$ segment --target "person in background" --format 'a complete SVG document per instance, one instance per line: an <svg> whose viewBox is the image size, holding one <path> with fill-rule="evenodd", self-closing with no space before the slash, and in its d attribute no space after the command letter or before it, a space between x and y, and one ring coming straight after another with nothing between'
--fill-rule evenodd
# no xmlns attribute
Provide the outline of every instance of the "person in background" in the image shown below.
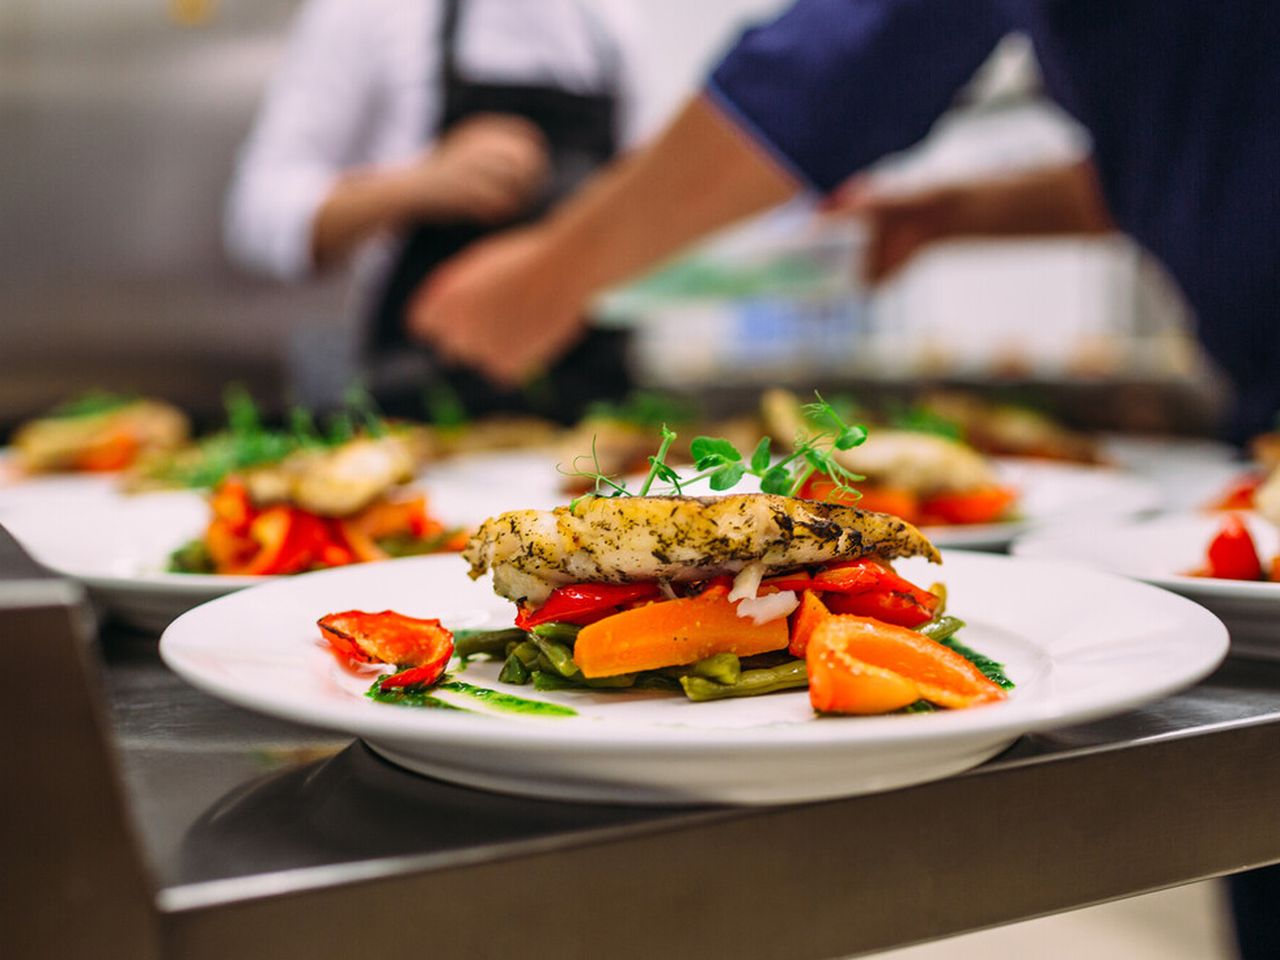
<svg viewBox="0 0 1280 960"><path fill-rule="evenodd" d="M1129 0L1125 3L1049 0L801 0L772 23L747 32L713 72L705 87L649 149L607 173L541 225L476 248L440 272L412 309L411 328L447 355L509 381L544 365L573 342L582 306L597 292L654 264L694 238L807 190L824 196L881 157L920 140L1003 36L1017 30L1032 38L1047 92L1091 132L1098 187L1109 220L1157 256L1177 279L1200 319L1199 336L1237 386L1239 400L1230 431L1237 439L1269 423L1280 404L1280 190L1275 182L1280 165L1280 7L1268 0L1229 0L1209 6L1192 0Z"/></svg>
<svg viewBox="0 0 1280 960"><path fill-rule="evenodd" d="M297 280L355 259L357 309L367 318L370 385L388 412L421 415L423 382L404 328L406 302L435 267L482 236L535 219L652 126L644 98L645 76L640 31L629 0L310 0L302 8L242 154L227 198L224 241L233 260L248 269L283 280ZM581 335L557 368L549 411L567 417L586 399L626 388L619 334ZM529 399L519 390L496 391L480 376L434 364L434 371L471 412L524 407ZM410 376L396 384L393 372L408 356Z"/></svg>

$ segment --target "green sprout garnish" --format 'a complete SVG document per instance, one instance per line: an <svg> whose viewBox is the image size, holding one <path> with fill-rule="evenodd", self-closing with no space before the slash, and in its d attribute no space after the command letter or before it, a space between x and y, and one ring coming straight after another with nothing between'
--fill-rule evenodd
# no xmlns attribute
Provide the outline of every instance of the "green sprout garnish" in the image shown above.
<svg viewBox="0 0 1280 960"><path fill-rule="evenodd" d="M94 390L85 393L74 399L59 404L48 413L48 417L58 419L71 419L94 416L120 409L137 401L136 395L114 393L105 391Z"/></svg>
<svg viewBox="0 0 1280 960"><path fill-rule="evenodd" d="M661 428L661 442L657 453L648 458L649 470L639 490L633 494L622 480L608 476L601 471L593 437L591 457L594 470L580 470L575 459L573 470L562 472L592 480L592 491L584 496L648 496L656 480L668 484L670 488L662 493L679 495L685 487L705 479L714 491L730 490L748 475L759 478L762 492L795 497L817 472L826 475L841 493L856 500L861 496L853 484L866 479L846 469L834 457L835 452L849 450L865 442L868 433L864 426L847 424L832 405L815 392L817 401L804 407L805 418L812 428L795 437L792 451L774 462L771 437L763 436L747 458L730 440L700 435L691 442L690 452L694 460L695 475L684 477L665 461L677 434L664 423ZM581 497L571 503L575 508Z"/></svg>

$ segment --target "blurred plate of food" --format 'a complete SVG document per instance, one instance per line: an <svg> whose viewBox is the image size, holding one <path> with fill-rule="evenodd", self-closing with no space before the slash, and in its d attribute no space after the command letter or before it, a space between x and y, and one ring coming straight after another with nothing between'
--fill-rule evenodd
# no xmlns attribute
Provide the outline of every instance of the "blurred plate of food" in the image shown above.
<svg viewBox="0 0 1280 960"><path fill-rule="evenodd" d="M43 504L34 498L5 519L13 533L37 559L53 569L84 582L97 602L137 627L157 631L190 606L275 576L404 556L460 549L466 535L464 520L441 521L420 490L410 486L421 462L413 434L357 434L349 439L329 438L302 445L275 462L239 468L225 475L207 495L182 490L74 500L52 496Z"/></svg>
<svg viewBox="0 0 1280 960"><path fill-rule="evenodd" d="M1215 513L1201 512L1166 515L1155 518L1083 522L1071 526L1030 533L1013 543L1014 556L1074 563L1131 577L1180 594L1205 606L1228 624L1234 654L1280 660L1280 568L1276 559L1280 551L1280 536L1275 525L1256 513Z"/></svg>
<svg viewBox="0 0 1280 960"><path fill-rule="evenodd" d="M893 417L888 426L872 425L864 443L832 454L841 467L862 479L853 482L861 496L856 502L861 508L895 514L921 527L941 546L995 549L1005 546L1027 528L1091 516L1122 517L1158 508L1160 495L1150 482L1120 470L1048 456L993 459L973 447L952 420L940 419L931 408L919 407ZM791 392L771 389L762 397L762 415L771 438L802 438L823 428L814 418L827 404L804 404ZM829 478L816 473L799 495L823 500L839 495ZM861 416L865 410L839 411L846 420Z"/></svg>
<svg viewBox="0 0 1280 960"><path fill-rule="evenodd" d="M61 404L46 413L20 425L13 433L10 447L0 453L0 522L19 511L91 498L111 498L116 492L120 477L140 461L178 449L188 440L189 420L178 408L159 400L102 392L90 392Z"/></svg>

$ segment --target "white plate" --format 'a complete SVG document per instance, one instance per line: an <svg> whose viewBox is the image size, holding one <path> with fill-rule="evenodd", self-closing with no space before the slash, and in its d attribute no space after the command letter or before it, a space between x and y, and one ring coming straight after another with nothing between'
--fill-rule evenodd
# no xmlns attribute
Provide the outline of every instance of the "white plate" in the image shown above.
<svg viewBox="0 0 1280 960"><path fill-rule="evenodd" d="M0 522L6 522L15 515L56 505L88 501L113 500L120 498L118 473L71 473L27 474L19 470L11 450L0 448Z"/></svg>
<svg viewBox="0 0 1280 960"><path fill-rule="evenodd" d="M1236 448L1215 441L1188 438L1111 435L1102 440L1103 455L1109 463L1133 473L1154 484L1161 494L1163 511L1179 511L1203 509L1249 471L1249 465L1240 460Z"/></svg>
<svg viewBox="0 0 1280 960"><path fill-rule="evenodd" d="M158 632L183 611L206 601L271 578L169 573L166 568L170 552L200 534L207 522L209 508L203 496L193 492L168 492L115 497L66 500L55 497L27 503L22 509L0 518L15 536L38 561L85 584L96 603L116 613L122 619L145 630Z"/></svg>
<svg viewBox="0 0 1280 960"><path fill-rule="evenodd" d="M573 706L578 716L554 717L427 710L373 702L361 696L370 679L351 677L321 644L314 621L326 613L353 608L435 617L456 628L510 625L513 608L493 595L487 581L471 582L458 558L424 557L303 575L225 597L188 612L165 630L160 654L179 675L208 692L250 709L363 737L384 756L413 770L467 785L540 797L624 803L707 802L772 803L802 801L890 789L956 773L991 757L1025 733L1068 725L1139 706L1201 679L1226 652L1226 630L1210 613L1184 599L1142 584L1078 568L973 554L949 553L942 572L918 560L901 563L900 572L922 582L942 574L949 587L951 609L969 622L962 640L1005 663L1018 687L1007 702L965 711L869 718L814 718L805 691L697 704L668 693L541 693L496 682L497 664L474 662L461 678L522 696ZM442 697L482 709L447 692Z"/></svg>
<svg viewBox="0 0 1280 960"><path fill-rule="evenodd" d="M1233 653L1280 659L1280 583L1237 581L1187 576L1188 572L1203 566L1207 547L1220 526L1224 514L1207 512L1171 515L1143 521L1093 523L1060 530L1048 530L1021 538L1013 545L1013 553L1020 557L1070 562L1132 577L1177 593L1205 606L1225 622L1231 633ZM1280 551L1280 536L1274 527L1252 515L1245 516L1265 564Z"/></svg>
<svg viewBox="0 0 1280 960"><path fill-rule="evenodd" d="M1019 490L1019 519L994 524L926 527L924 532L940 547L999 549L1008 545L1017 535L1037 526L1070 522L1082 517L1125 517L1160 507L1161 494L1153 482L1116 469L1023 459L1003 459L994 463L1001 483ZM431 485L434 503L482 517L518 508L550 509L568 502L571 496L561 491L562 475L557 472L555 459L542 451L488 454L458 458L433 467L423 474L423 480ZM757 479L747 476L733 492L758 492ZM690 493L701 496L714 493L705 481L687 488ZM636 490L642 478L628 477L628 488Z"/></svg>
<svg viewBox="0 0 1280 960"><path fill-rule="evenodd" d="M567 502L571 497L560 489L565 477L557 471L555 455L544 450L526 451L502 451L461 456L429 465L419 474L418 481L429 490L429 507L440 514L458 518L457 522L475 525L496 514L517 509L552 509Z"/></svg>

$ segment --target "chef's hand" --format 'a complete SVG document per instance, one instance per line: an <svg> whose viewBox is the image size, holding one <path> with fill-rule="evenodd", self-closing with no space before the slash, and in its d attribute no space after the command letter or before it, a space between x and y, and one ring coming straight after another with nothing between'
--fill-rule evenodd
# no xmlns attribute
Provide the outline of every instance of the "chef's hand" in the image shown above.
<svg viewBox="0 0 1280 960"><path fill-rule="evenodd" d="M479 114L453 126L411 170L411 200L419 219L440 222L461 220L497 224L512 219L532 206L544 190L549 176L549 158L546 142L539 128L521 117L502 114Z"/></svg>
<svg viewBox="0 0 1280 960"><path fill-rule="evenodd" d="M860 178L828 201L830 212L861 216L867 224L868 242L863 269L867 281L875 284L893 275L932 242L963 237L1003 238L1048 235L1102 235L1115 229L1092 161L1081 160L984 179L938 186L908 194L879 192Z"/></svg>
<svg viewBox="0 0 1280 960"><path fill-rule="evenodd" d="M861 269L864 280L871 284L878 284L890 278L930 244L956 233L956 221L964 204L964 188L953 186L937 187L910 194L880 194L864 183L856 183L828 202L829 212L858 216L864 220L867 231L867 244Z"/></svg>
<svg viewBox="0 0 1280 960"><path fill-rule="evenodd" d="M550 266L547 256L551 241L546 225L513 230L475 244L436 270L410 305L407 322L411 335L432 345L446 359L475 368L496 383L515 386L542 370L566 351L582 333L584 306L590 291L575 283L574 277Z"/></svg>

